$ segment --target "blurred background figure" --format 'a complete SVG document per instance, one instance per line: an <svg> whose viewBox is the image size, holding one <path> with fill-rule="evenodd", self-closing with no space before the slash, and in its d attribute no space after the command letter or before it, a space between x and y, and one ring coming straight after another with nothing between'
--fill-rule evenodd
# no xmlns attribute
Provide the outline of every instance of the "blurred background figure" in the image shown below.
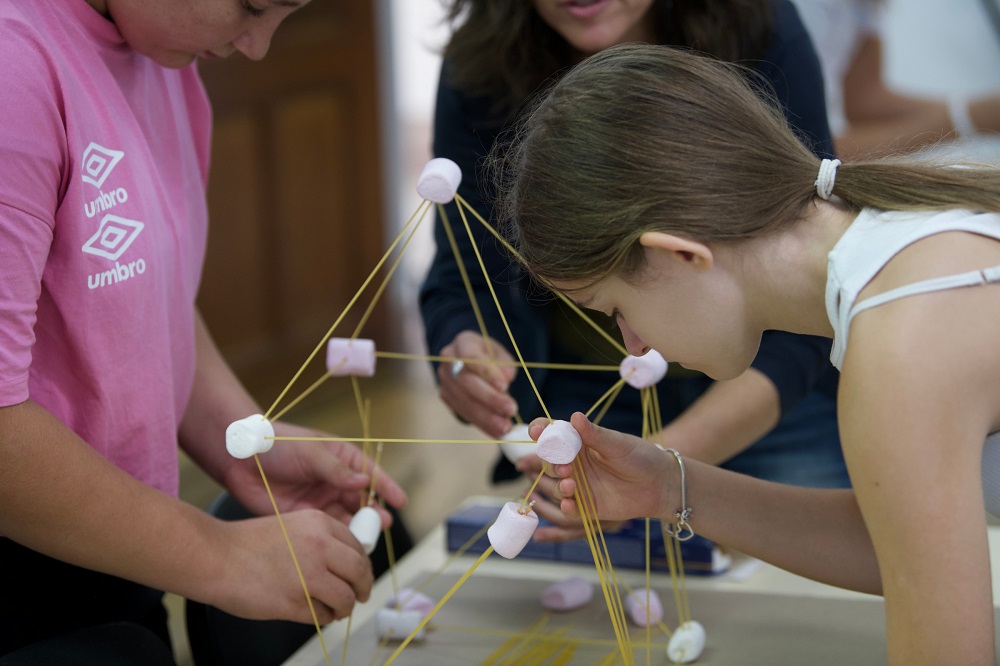
<svg viewBox="0 0 1000 666"><path fill-rule="evenodd" d="M936 154L943 150L990 161L1000 159L1000 31L1000 4L995 0L957 0L947 3L919 0L793 0L811 35L823 67L829 119L839 157L846 158L864 154L907 153L932 148Z"/></svg>

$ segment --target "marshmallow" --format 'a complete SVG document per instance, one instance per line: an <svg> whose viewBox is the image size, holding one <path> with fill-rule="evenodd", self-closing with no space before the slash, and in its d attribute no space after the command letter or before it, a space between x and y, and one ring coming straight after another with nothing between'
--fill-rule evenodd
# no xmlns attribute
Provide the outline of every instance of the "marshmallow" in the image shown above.
<svg viewBox="0 0 1000 666"><path fill-rule="evenodd" d="M628 356L621 362L619 371L622 378L631 386L638 389L648 388L658 383L667 374L668 364L659 352L652 349L642 356Z"/></svg>
<svg viewBox="0 0 1000 666"><path fill-rule="evenodd" d="M422 617L430 613L436 605L434 601L428 596L411 588L402 588L397 595L392 596L386 605L387 608L408 611L415 611L420 613Z"/></svg>
<svg viewBox="0 0 1000 666"><path fill-rule="evenodd" d="M234 422L229 425L226 431L226 449L234 458L245 459L268 451L273 447L275 433L272 424L259 413Z"/></svg>
<svg viewBox="0 0 1000 666"><path fill-rule="evenodd" d="M582 447L582 441L579 433L568 421L556 420L547 426L542 432L538 439L537 455L544 460L553 464L568 464L574 460Z"/></svg>
<svg viewBox="0 0 1000 666"><path fill-rule="evenodd" d="M368 339L331 338L328 343L327 356L327 370L331 376L348 376L352 375L370 377L374 375L376 361L374 340Z"/></svg>
<svg viewBox="0 0 1000 666"><path fill-rule="evenodd" d="M504 455L511 463L516 464L519 459L528 455L535 454L538 447L538 444L530 439L527 425L518 425L513 428L501 438L503 441L500 445L501 450Z"/></svg>
<svg viewBox="0 0 1000 666"><path fill-rule="evenodd" d="M517 556L531 538L537 526L539 520L537 514L529 508L525 514L520 513L521 504L517 502L507 502L501 510L496 520L487 531L488 538L495 551L504 558L511 559Z"/></svg>
<svg viewBox="0 0 1000 666"><path fill-rule="evenodd" d="M555 611L568 611L577 609L589 603L593 596L593 586L589 581L580 576L576 576L556 582L544 590L541 596L541 604L547 609Z"/></svg>
<svg viewBox="0 0 1000 666"><path fill-rule="evenodd" d="M371 554L378 542L381 531L381 519L378 513L374 508L366 506L360 509L352 518L349 525L349 530L362 545L366 554Z"/></svg>
<svg viewBox="0 0 1000 666"><path fill-rule="evenodd" d="M374 625L377 636L380 640L404 641L418 627L425 617L417 611L409 610L396 610L388 608L377 609ZM414 640L423 640L425 633L425 628L421 627L420 631L414 636Z"/></svg>
<svg viewBox="0 0 1000 666"><path fill-rule="evenodd" d="M443 204L448 203L454 199L462 178L461 168L452 160L445 158L434 158L426 164L418 179L416 188L419 195L424 199L436 203Z"/></svg>
<svg viewBox="0 0 1000 666"><path fill-rule="evenodd" d="M648 612L647 616L647 590L632 591L626 598L625 607L631 620L639 627L645 627L659 623L663 617L663 608L658 595L655 590L648 590L649 595Z"/></svg>
<svg viewBox="0 0 1000 666"><path fill-rule="evenodd" d="M674 631L668 643L667 654L672 663L679 664L691 663L699 658L704 648L706 640L706 633L704 627L698 622L692 620L684 623Z"/></svg>

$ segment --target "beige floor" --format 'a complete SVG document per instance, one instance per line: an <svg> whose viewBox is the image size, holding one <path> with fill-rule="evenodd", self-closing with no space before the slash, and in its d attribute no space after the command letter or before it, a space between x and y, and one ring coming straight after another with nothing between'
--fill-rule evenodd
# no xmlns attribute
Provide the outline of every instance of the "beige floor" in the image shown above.
<svg viewBox="0 0 1000 666"><path fill-rule="evenodd" d="M409 503L404 512L405 523L418 540L470 495L494 494L509 495L517 494L510 488L490 487L488 474L497 452L493 445L432 444L386 444L383 451L383 467L408 491ZM373 434L388 438L437 439L481 439L482 435L472 428L459 423L439 400L429 367L419 362L381 361L377 377L362 383L363 396L371 399ZM355 401L351 395L334 387L327 399L321 395L307 406L289 413L286 419L348 436L359 434L360 425ZM220 492L220 488L189 461L182 458L181 473L181 498L204 508ZM168 594L167 604L171 614L171 625L179 666L189 666L191 662L183 626L183 601Z"/></svg>

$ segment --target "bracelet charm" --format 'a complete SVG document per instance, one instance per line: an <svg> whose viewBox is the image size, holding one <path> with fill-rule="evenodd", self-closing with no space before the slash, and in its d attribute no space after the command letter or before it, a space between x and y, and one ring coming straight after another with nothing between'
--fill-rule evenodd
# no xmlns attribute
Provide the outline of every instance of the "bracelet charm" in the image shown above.
<svg viewBox="0 0 1000 666"><path fill-rule="evenodd" d="M676 449L659 447L663 450L673 455L677 461L680 469L680 480L681 508L674 512L674 516L677 520L673 529L664 526L664 531L679 541L687 541L696 535L689 522L689 519L693 510L687 505L686 496L686 479L685 468L682 456Z"/></svg>

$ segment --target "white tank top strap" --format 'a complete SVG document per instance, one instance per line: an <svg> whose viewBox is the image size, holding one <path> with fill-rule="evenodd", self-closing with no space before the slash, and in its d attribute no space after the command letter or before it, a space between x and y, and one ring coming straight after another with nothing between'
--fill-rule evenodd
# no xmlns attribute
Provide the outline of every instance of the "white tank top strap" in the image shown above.
<svg viewBox="0 0 1000 666"><path fill-rule="evenodd" d="M914 295L957 288L1000 282L1000 266L994 266L986 269L971 271L964 273L925 280L893 289L855 304L850 313L848 323L859 313L886 303L906 297Z"/></svg>

